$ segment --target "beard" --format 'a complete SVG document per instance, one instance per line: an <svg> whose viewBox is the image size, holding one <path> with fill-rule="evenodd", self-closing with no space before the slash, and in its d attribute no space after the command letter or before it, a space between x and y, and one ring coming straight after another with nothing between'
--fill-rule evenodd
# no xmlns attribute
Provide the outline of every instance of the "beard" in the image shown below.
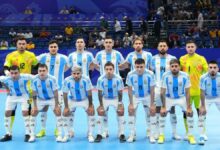
<svg viewBox="0 0 220 150"><path fill-rule="evenodd" d="M213 77L217 74L215 72L211 72L210 76L211 75Z"/></svg>
<svg viewBox="0 0 220 150"><path fill-rule="evenodd" d="M174 75L176 75L180 72L176 71L171 73Z"/></svg>
<svg viewBox="0 0 220 150"><path fill-rule="evenodd" d="M168 52L164 51L161 51L159 53L162 55L164 55Z"/></svg>

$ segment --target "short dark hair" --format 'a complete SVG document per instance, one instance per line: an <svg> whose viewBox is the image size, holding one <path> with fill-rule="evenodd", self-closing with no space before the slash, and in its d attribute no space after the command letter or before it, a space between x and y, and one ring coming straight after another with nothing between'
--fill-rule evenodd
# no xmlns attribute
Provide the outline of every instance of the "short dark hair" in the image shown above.
<svg viewBox="0 0 220 150"><path fill-rule="evenodd" d="M105 69L107 66L112 66L114 69L114 64L112 62L108 61L104 66Z"/></svg>
<svg viewBox="0 0 220 150"><path fill-rule="evenodd" d="M177 59L174 59L170 60L170 65L177 63L179 65L180 65L180 61Z"/></svg>
<svg viewBox="0 0 220 150"><path fill-rule="evenodd" d="M145 60L141 58L137 58L139 59L135 60L135 64L145 64Z"/></svg>
<svg viewBox="0 0 220 150"><path fill-rule="evenodd" d="M168 47L168 41L164 39L163 39L159 41L158 44L159 45L161 43L166 43Z"/></svg>
<svg viewBox="0 0 220 150"><path fill-rule="evenodd" d="M214 60L212 60L207 63L209 64L214 64L218 65L218 62Z"/></svg>
<svg viewBox="0 0 220 150"><path fill-rule="evenodd" d="M38 69L41 68L46 68L48 71L48 66L45 64L43 64L39 63L38 65Z"/></svg>
<svg viewBox="0 0 220 150"><path fill-rule="evenodd" d="M22 41L25 40L27 42L26 38L24 36L20 36L16 38L16 44L18 41Z"/></svg>
<svg viewBox="0 0 220 150"><path fill-rule="evenodd" d="M85 42L84 38L81 36L80 36L76 38L76 42L78 39L83 39L84 43Z"/></svg>
<svg viewBox="0 0 220 150"><path fill-rule="evenodd" d="M109 39L113 40L112 36L108 35L109 36L106 36L104 40Z"/></svg>
<svg viewBox="0 0 220 150"><path fill-rule="evenodd" d="M20 71L19 67L15 65L14 65L10 67L9 70L9 71L13 70L13 71L17 70Z"/></svg>
<svg viewBox="0 0 220 150"><path fill-rule="evenodd" d="M53 44L57 44L58 46L58 41L54 39L52 40L50 40L48 44L49 45Z"/></svg>
<svg viewBox="0 0 220 150"><path fill-rule="evenodd" d="M186 46L188 44L192 44L192 43L196 45L197 46L196 42L195 41L191 39L191 40L186 41Z"/></svg>

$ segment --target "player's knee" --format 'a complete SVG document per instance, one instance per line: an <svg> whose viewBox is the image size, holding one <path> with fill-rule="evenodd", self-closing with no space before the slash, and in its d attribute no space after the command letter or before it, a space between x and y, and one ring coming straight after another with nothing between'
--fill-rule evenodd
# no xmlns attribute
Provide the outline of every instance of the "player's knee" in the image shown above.
<svg viewBox="0 0 220 150"><path fill-rule="evenodd" d="M128 110L129 116L134 116L134 110Z"/></svg>
<svg viewBox="0 0 220 150"><path fill-rule="evenodd" d="M27 111L22 111L22 115L24 116L28 116L29 114L29 112Z"/></svg>
<svg viewBox="0 0 220 150"><path fill-rule="evenodd" d="M118 109L117 112L118 116L124 116L124 109Z"/></svg>
<svg viewBox="0 0 220 150"><path fill-rule="evenodd" d="M7 110L6 112L5 110L5 116L8 117L12 116L12 111L11 110Z"/></svg>
<svg viewBox="0 0 220 150"><path fill-rule="evenodd" d="M161 107L162 106L157 106L156 109L156 113L160 113Z"/></svg>
<svg viewBox="0 0 220 150"><path fill-rule="evenodd" d="M99 116L104 116L105 114L105 112L100 110L97 110Z"/></svg>

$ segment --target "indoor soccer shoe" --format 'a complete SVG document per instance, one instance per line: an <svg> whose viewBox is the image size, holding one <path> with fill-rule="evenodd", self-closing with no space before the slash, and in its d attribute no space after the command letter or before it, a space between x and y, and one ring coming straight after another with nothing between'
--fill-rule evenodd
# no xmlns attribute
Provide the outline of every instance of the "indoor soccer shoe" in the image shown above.
<svg viewBox="0 0 220 150"><path fill-rule="evenodd" d="M189 135L191 136L188 136L188 139L189 143L193 145L196 144L196 141L193 135Z"/></svg>
<svg viewBox="0 0 220 150"><path fill-rule="evenodd" d="M11 141L12 139L12 135L7 134L3 136L0 140L0 142L2 142Z"/></svg>
<svg viewBox="0 0 220 150"><path fill-rule="evenodd" d="M205 139L202 135L199 139L199 143L198 141L199 145L204 145L205 143Z"/></svg>
<svg viewBox="0 0 220 150"><path fill-rule="evenodd" d="M158 144L163 144L165 140L165 136L164 135L160 135L158 139Z"/></svg>
<svg viewBox="0 0 220 150"><path fill-rule="evenodd" d="M41 138L45 136L46 135L46 131L47 130L44 129L40 130L40 131L36 136L37 138Z"/></svg>

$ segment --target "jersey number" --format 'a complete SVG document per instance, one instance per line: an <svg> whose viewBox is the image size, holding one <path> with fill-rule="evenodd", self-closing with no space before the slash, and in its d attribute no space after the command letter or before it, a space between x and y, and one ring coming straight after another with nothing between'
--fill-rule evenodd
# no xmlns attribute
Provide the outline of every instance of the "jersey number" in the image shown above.
<svg viewBox="0 0 220 150"><path fill-rule="evenodd" d="M25 67L25 63L21 63L20 65L20 69L24 69Z"/></svg>

